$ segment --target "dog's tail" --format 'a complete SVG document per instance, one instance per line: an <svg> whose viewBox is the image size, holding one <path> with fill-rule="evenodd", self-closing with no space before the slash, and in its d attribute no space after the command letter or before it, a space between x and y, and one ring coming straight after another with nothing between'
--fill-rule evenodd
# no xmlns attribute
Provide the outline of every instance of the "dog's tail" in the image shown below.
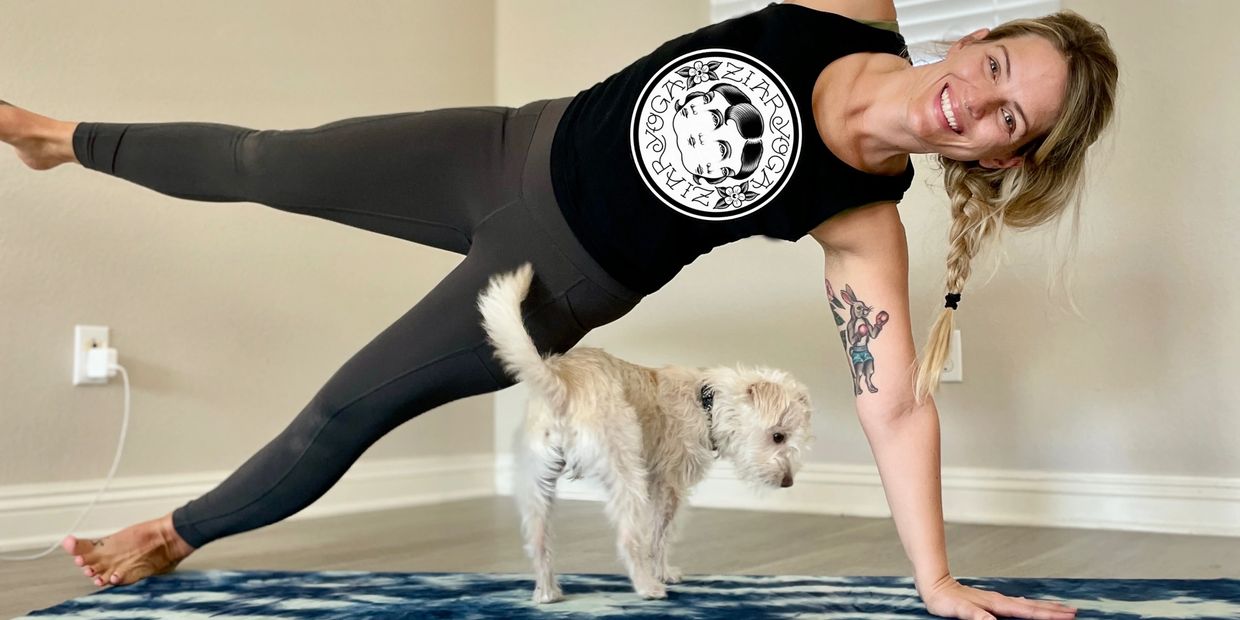
<svg viewBox="0 0 1240 620"><path fill-rule="evenodd" d="M513 272L497 274L492 277L488 286L479 296L478 307L481 313L483 327L498 359L503 363L504 367L520 381L539 391L554 404L561 404L565 397L565 387L561 379L538 351L523 322L520 307L528 292L533 276L531 263L526 263Z"/></svg>

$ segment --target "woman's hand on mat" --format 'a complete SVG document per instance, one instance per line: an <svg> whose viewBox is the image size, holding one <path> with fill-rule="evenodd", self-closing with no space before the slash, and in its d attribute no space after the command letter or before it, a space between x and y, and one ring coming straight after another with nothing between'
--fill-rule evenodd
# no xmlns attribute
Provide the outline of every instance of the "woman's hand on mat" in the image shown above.
<svg viewBox="0 0 1240 620"><path fill-rule="evenodd" d="M1042 620L1072 620L1077 609L1056 602L1031 600L1021 597L1008 597L997 592L973 588L960 584L952 576L948 575L924 588L918 585L918 591L929 612L938 616L968 620L995 620L996 616Z"/></svg>

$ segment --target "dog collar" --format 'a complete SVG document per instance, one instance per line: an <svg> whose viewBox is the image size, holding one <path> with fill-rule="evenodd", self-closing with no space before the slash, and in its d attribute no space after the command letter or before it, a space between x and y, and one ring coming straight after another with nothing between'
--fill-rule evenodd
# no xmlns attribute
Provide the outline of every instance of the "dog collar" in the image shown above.
<svg viewBox="0 0 1240 620"><path fill-rule="evenodd" d="M708 436L712 451L717 453L718 449L713 436L713 415L712 411L714 395L713 391L709 385L704 383L700 389L699 395L700 403L707 417L707 424Z"/></svg>

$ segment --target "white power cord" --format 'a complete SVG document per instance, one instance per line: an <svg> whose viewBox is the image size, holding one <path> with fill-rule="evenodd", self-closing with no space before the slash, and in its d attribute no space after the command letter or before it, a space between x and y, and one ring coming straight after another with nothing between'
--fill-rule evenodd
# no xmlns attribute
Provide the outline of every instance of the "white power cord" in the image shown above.
<svg viewBox="0 0 1240 620"><path fill-rule="evenodd" d="M64 538L74 532L111 483L122 456L130 415L130 387L127 373L123 366L116 363L116 348L91 350L88 354L88 376L95 378L110 377L115 375L115 371L119 370L122 376L124 387L124 413L116 453L105 482L69 530L47 549L38 554L21 556L0 556L0 560L17 561L38 559L51 553L60 546Z"/></svg>

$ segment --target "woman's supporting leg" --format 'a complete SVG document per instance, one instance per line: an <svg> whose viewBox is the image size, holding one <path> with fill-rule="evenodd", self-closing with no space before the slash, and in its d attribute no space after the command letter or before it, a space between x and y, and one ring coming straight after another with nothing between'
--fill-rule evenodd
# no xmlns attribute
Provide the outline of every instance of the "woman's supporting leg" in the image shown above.
<svg viewBox="0 0 1240 620"><path fill-rule="evenodd" d="M427 296L355 354L327 382L285 429L214 489L172 512L174 532L194 549L213 540L280 521L310 505L336 483L369 446L395 427L430 409L458 398L494 391L513 383L494 359L481 327L475 300L493 273L516 268L521 259L518 247L497 254L479 246ZM536 282L523 306L526 323L539 349L546 352L566 351L584 335L567 302L568 291L581 284L567 267L543 264L543 271L548 277ZM70 553L83 556L83 565L107 583L126 584L172 568L180 558L166 559L162 549L136 555L131 550L76 541Z"/></svg>
<svg viewBox="0 0 1240 620"><path fill-rule="evenodd" d="M277 522L303 509L324 494L368 447L392 429L423 412L456 399L492 391L511 385L512 380L496 372L475 305L477 296L493 272L515 268L472 254L415 306L349 359L327 382L289 426L215 489L174 512L176 531L195 548L215 539ZM543 327L535 335L543 350L566 350L584 334L566 314L567 308L544 296L528 300L529 321Z"/></svg>

